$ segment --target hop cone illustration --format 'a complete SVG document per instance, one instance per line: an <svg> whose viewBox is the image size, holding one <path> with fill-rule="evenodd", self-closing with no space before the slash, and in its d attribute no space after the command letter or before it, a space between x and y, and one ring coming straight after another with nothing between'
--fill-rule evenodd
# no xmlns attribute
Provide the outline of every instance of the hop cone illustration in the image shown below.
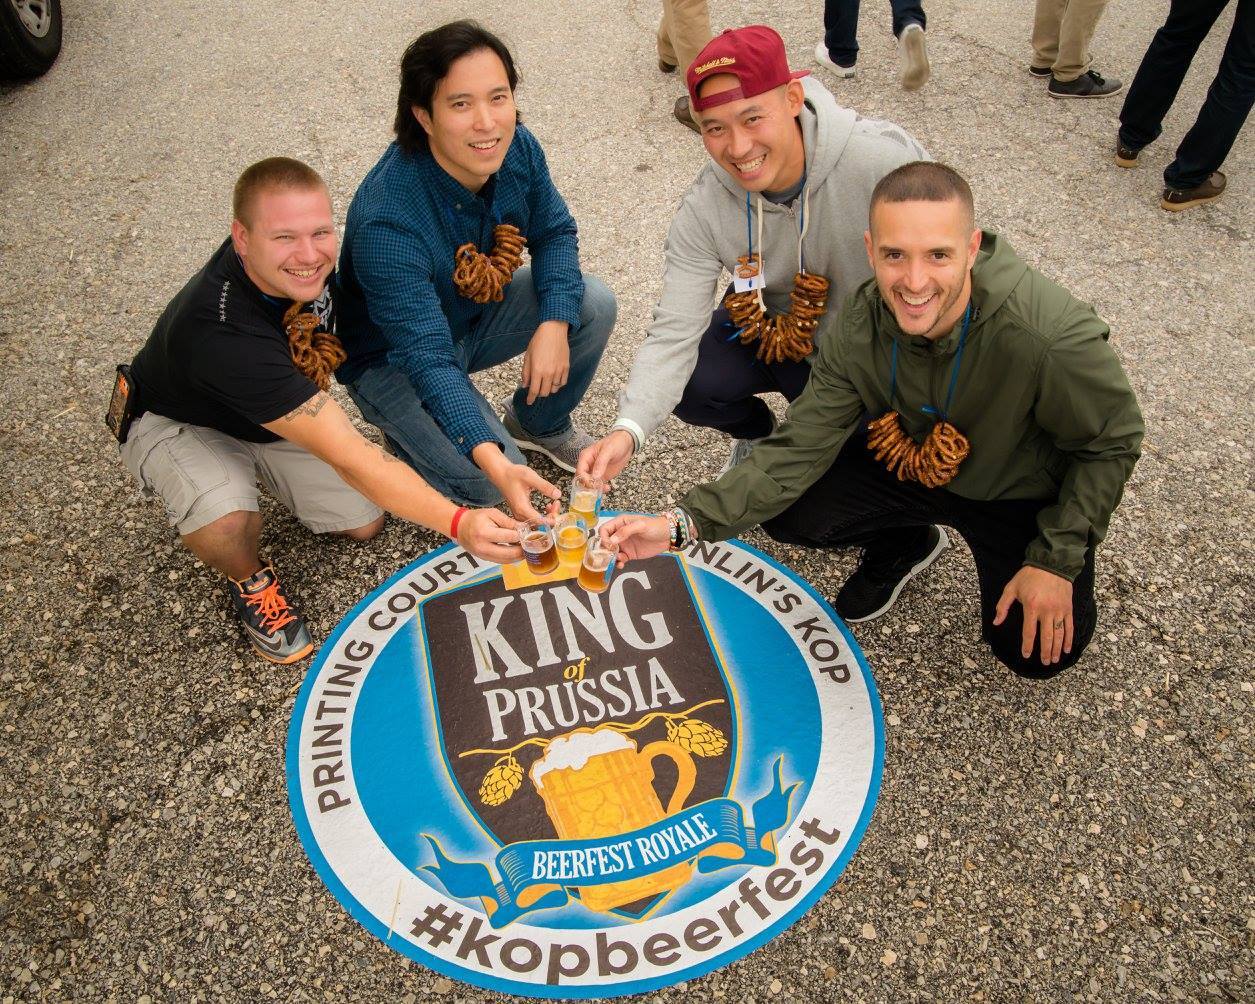
<svg viewBox="0 0 1255 1004"><path fill-rule="evenodd" d="M523 778L523 771L517 760L511 755L496 763L486 774L478 792L481 802L490 806L497 806L503 804L520 788Z"/></svg>
<svg viewBox="0 0 1255 1004"><path fill-rule="evenodd" d="M677 723L669 718L666 724L668 740L685 750L701 757L711 757L721 755L727 748L728 742L721 730L701 720L693 718L686 718Z"/></svg>

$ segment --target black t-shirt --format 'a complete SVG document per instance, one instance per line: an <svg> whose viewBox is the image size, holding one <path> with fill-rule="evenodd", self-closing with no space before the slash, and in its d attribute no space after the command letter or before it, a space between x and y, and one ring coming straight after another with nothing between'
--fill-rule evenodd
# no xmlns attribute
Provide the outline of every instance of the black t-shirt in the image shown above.
<svg viewBox="0 0 1255 1004"><path fill-rule="evenodd" d="M213 428L239 439L255 442L272 442L279 438L261 426L285 415L315 395L319 389L293 363L282 319L289 302L268 297L250 280L229 238L168 305L133 362L133 378L142 408L178 421ZM327 331L335 331L330 282L322 295L307 308L319 315Z"/></svg>

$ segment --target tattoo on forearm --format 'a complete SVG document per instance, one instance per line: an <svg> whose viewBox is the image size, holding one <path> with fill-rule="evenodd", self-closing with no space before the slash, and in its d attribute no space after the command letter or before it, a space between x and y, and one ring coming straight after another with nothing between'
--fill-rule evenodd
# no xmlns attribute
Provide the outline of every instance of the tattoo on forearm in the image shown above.
<svg viewBox="0 0 1255 1004"><path fill-rule="evenodd" d="M320 391L312 397L282 417L282 420L291 421L303 416L315 417L331 399L327 393Z"/></svg>

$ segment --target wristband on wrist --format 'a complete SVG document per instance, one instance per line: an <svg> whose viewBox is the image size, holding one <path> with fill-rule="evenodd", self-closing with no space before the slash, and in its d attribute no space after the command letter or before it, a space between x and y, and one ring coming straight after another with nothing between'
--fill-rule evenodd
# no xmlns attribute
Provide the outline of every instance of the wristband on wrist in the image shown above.
<svg viewBox="0 0 1255 1004"><path fill-rule="evenodd" d="M668 522L669 532L669 550L674 553L683 551L691 542L697 539L697 534L691 518L682 507L677 506L667 510L664 514Z"/></svg>
<svg viewBox="0 0 1255 1004"><path fill-rule="evenodd" d="M452 540L457 541L457 534L459 525L461 520L470 510L466 507L459 507L455 512L452 518L450 527L449 536Z"/></svg>

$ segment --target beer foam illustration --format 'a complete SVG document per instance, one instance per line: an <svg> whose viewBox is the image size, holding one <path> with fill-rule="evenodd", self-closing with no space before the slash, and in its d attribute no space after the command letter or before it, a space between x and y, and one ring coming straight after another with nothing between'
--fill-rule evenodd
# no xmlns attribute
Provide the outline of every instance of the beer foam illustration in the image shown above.
<svg viewBox="0 0 1255 1004"><path fill-rule="evenodd" d="M619 750L630 750L636 748L632 741L614 729L602 728L587 732L577 732L559 737L549 744L543 757L536 762L531 769L531 776L534 784L539 786L544 775L550 771L558 769L581 769L593 756Z"/></svg>

